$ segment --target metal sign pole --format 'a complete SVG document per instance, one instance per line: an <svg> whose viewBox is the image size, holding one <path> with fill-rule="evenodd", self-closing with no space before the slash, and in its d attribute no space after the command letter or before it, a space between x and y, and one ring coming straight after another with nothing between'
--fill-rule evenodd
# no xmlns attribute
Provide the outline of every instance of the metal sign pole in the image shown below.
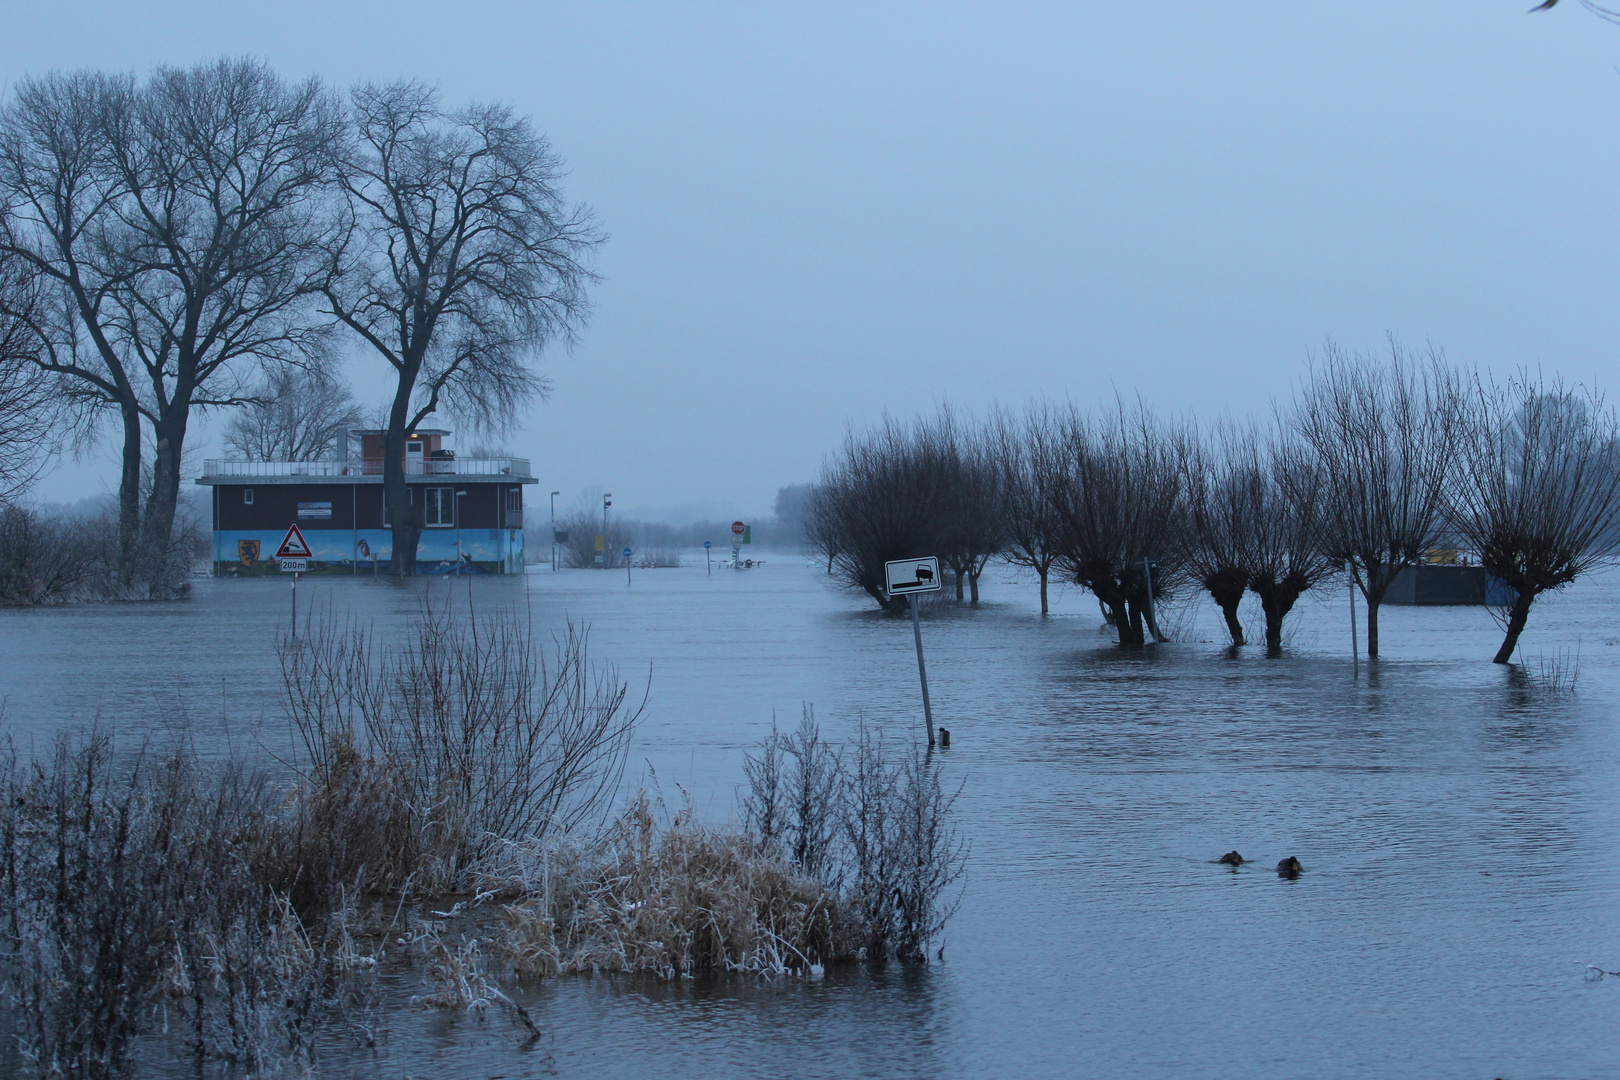
<svg viewBox="0 0 1620 1080"><path fill-rule="evenodd" d="M909 595L907 599L911 612L924 708L928 739L928 745L931 749L935 744L935 734L931 714L931 708L920 628L919 604L916 595Z"/></svg>
<svg viewBox="0 0 1620 1080"><path fill-rule="evenodd" d="M296 640L297 627L296 624L296 586L300 575L297 573L292 574L292 593L291 591L292 602L291 637Z"/></svg>
<svg viewBox="0 0 1620 1080"><path fill-rule="evenodd" d="M1359 678L1359 655L1355 611L1355 599L1356 585L1353 570L1349 577L1350 624L1353 664L1353 675Z"/></svg>

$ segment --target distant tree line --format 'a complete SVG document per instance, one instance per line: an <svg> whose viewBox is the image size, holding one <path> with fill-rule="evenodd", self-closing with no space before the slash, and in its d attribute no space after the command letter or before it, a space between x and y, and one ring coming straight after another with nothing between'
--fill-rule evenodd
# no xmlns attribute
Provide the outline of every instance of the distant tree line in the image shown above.
<svg viewBox="0 0 1620 1080"><path fill-rule="evenodd" d="M1282 646L1284 621L1302 595L1331 578L1348 576L1365 602L1367 654L1379 655L1379 609L1396 577L1423 562L1432 549L1463 549L1510 598L1496 613L1506 634L1494 660L1508 663L1535 600L1620 555L1620 426L1599 392L1527 372L1501 383L1454 368L1437 352L1413 357L1392 340L1387 358L1353 355L1331 346L1314 362L1296 397L1262 421L1227 420L1211 426L1158 414L1142 401L1119 398L1098 410L1038 402L1018 413L999 407L977 421L947 406L907 424L888 417L867 430L851 430L809 494L804 533L830 573L886 610L905 610L907 600L886 595L883 576L886 561L938 554L960 600L978 601L980 576L992 559L1027 568L1038 577L1043 615L1052 580L1081 586L1094 595L1123 647L1164 639L1154 617L1155 602L1189 590L1206 592L1220 610L1233 645L1246 643L1237 609L1248 593L1260 601L1270 651Z"/></svg>
<svg viewBox="0 0 1620 1080"><path fill-rule="evenodd" d="M395 573L411 573L423 522L404 480L404 435L432 412L444 410L474 429L499 430L547 387L533 363L549 342L570 340L587 315L591 251L604 238L587 207L567 204L558 189L563 164L529 120L500 105L445 106L434 89L412 80L359 85L340 95L313 78L291 83L259 60L224 59L187 68L159 67L146 78L89 70L23 78L0 106L0 499L14 499L46 451L111 430L121 446L115 575L126 595L169 594L184 454L193 417L204 410L248 410L227 428L227 444L246 454L323 452L353 412L331 372L347 346L382 360L395 376L385 414L384 481Z"/></svg>

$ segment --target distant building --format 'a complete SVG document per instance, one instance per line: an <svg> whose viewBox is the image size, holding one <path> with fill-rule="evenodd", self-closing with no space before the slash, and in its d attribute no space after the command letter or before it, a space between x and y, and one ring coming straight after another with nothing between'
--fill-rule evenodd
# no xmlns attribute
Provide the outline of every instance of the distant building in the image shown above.
<svg viewBox="0 0 1620 1080"><path fill-rule="evenodd" d="M297 462L206 461L198 484L212 488L213 573L217 576L242 576L280 572L274 555L290 525L297 524L311 550L310 573L359 574L390 562L393 543L383 501L384 431L357 431L339 439L340 460ZM421 428L408 434L405 446L405 476L414 504L422 509L425 525L418 548L417 574L453 573L462 554L474 572L521 573L523 569L523 485L537 483L525 458L467 459L442 446L449 430ZM360 458L348 457L351 438L359 438Z"/></svg>

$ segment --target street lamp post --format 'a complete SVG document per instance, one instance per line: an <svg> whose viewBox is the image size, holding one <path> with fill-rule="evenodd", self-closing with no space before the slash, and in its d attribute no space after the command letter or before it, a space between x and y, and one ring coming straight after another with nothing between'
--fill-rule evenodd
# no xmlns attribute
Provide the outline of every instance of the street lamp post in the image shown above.
<svg viewBox="0 0 1620 1080"><path fill-rule="evenodd" d="M456 535L456 546L458 558L458 577L462 572L462 567L465 561L461 536L461 525L460 498L468 494L463 489L454 492L454 504Z"/></svg>
<svg viewBox="0 0 1620 1080"><path fill-rule="evenodd" d="M603 500L603 532L602 536L603 544L603 565L605 569L609 565L608 550L608 509L611 505L611 493L604 493Z"/></svg>
<svg viewBox="0 0 1620 1080"><path fill-rule="evenodd" d="M551 543L553 559L553 571L556 572L558 567L558 550L555 525L555 498L560 492L554 491L550 493L552 542Z"/></svg>

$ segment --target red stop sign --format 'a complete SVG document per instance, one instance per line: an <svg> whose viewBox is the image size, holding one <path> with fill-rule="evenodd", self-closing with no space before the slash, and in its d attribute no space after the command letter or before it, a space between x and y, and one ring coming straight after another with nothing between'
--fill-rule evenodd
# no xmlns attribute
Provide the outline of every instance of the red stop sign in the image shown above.
<svg viewBox="0 0 1620 1080"><path fill-rule="evenodd" d="M732 524L731 529L732 533L737 536L742 536L745 531L745 524L741 521L736 521Z"/></svg>

